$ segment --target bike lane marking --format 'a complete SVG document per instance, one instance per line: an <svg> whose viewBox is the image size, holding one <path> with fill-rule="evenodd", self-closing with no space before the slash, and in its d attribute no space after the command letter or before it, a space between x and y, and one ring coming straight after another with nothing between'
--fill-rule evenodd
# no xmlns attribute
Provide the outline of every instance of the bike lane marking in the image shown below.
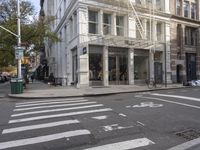
<svg viewBox="0 0 200 150"><path fill-rule="evenodd" d="M168 97L176 98L189 100L196 101L200 102L200 99L199 98L189 97L185 96L171 95L164 94L152 93L151 95L155 96Z"/></svg>
<svg viewBox="0 0 200 150"><path fill-rule="evenodd" d="M198 106L188 104L184 103L177 102L163 99L159 98L151 97L139 97L142 98L154 100L163 101L164 102L171 103L184 106L193 108L200 109L200 107Z"/></svg>

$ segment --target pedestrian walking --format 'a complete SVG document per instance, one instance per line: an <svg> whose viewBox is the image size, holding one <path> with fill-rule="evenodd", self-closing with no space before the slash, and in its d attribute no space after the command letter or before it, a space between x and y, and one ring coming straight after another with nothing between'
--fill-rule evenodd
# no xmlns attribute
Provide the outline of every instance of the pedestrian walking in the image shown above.
<svg viewBox="0 0 200 150"><path fill-rule="evenodd" d="M32 84L34 80L34 75L32 73L31 78Z"/></svg>
<svg viewBox="0 0 200 150"><path fill-rule="evenodd" d="M51 85L55 85L55 78L53 74L54 73L50 73L50 75L48 79L48 84Z"/></svg>

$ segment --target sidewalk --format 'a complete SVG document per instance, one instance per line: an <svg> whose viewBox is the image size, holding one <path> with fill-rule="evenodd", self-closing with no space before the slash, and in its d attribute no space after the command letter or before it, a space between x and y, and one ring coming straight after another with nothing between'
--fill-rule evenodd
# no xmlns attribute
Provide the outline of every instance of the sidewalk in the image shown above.
<svg viewBox="0 0 200 150"><path fill-rule="evenodd" d="M27 84L27 87L22 94L8 94L9 97L16 98L25 99L44 98L58 98L75 97L92 96L109 95L113 94L126 93L143 92L159 90L170 89L183 88L182 84L170 84L165 88L164 84L163 87L159 89L158 88L154 89L147 89L149 88L145 85L113 85L106 87L98 86L100 87L81 87L83 88L70 87L58 86L54 87L39 81L34 81L36 82Z"/></svg>

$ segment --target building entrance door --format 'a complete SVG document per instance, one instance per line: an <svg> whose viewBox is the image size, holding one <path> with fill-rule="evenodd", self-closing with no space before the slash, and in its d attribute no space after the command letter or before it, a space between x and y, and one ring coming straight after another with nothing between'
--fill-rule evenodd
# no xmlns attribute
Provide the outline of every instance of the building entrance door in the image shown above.
<svg viewBox="0 0 200 150"><path fill-rule="evenodd" d="M163 77L162 70L162 63L158 62L155 62L154 65L154 74L155 80L161 82L162 83L163 82L162 75Z"/></svg>
<svg viewBox="0 0 200 150"><path fill-rule="evenodd" d="M109 68L109 84L112 85L118 85L127 84L128 78L128 72L127 68L128 62L127 56L123 55L122 56L114 55L110 55L109 58L108 62Z"/></svg>

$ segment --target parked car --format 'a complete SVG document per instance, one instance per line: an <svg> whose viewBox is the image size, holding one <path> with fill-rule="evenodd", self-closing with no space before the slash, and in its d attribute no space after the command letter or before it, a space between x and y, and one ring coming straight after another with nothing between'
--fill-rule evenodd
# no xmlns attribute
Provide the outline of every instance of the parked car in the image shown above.
<svg viewBox="0 0 200 150"><path fill-rule="evenodd" d="M5 78L1 75L0 76L0 83L4 83L5 82Z"/></svg>

